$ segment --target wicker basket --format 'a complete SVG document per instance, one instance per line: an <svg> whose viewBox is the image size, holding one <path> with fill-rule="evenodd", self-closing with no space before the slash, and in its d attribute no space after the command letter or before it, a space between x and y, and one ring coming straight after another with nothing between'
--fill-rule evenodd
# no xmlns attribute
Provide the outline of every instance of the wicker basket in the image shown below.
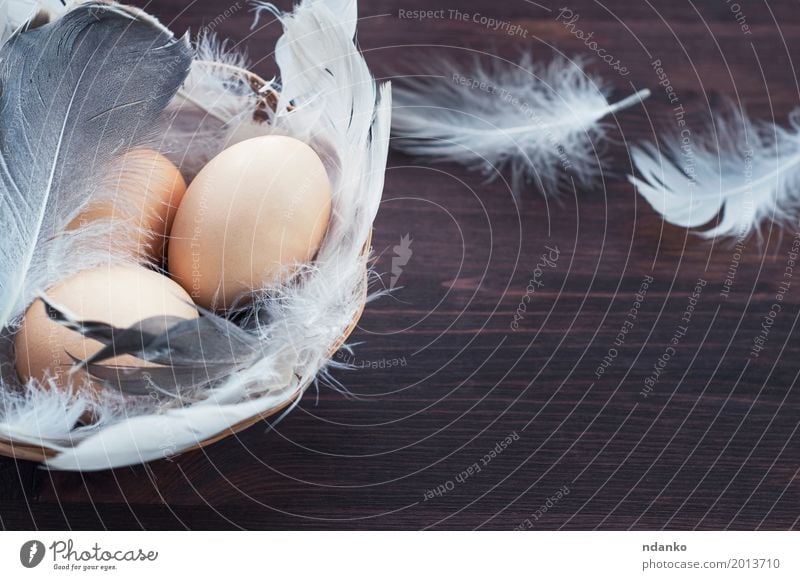
<svg viewBox="0 0 800 580"><path fill-rule="evenodd" d="M254 120L265 123L268 118L267 107L275 111L278 103L278 95L268 82L256 74L246 70L218 63L204 63L196 60L197 64L222 67L231 72L232 76L240 76L259 97L258 104L253 113ZM172 457L210 445L245 429L282 411L298 398L310 384L313 379L309 379L299 387L292 397L280 405L233 425L206 439L194 446L184 449ZM18 459L40 462L55 456L57 452L50 448L5 440L0 437L0 455ZM367 297L366 289L361 306L348 327L328 353L329 360L339 350L357 326L363 312ZM371 243L371 238L364 246L363 255L369 254Z"/></svg>

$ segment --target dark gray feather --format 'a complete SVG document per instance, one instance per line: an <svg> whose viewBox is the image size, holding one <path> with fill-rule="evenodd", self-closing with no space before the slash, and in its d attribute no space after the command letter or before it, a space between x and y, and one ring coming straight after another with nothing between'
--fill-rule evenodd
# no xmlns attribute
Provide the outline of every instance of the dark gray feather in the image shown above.
<svg viewBox="0 0 800 580"><path fill-rule="evenodd" d="M215 383L236 372L252 365L263 353L260 341L254 336L223 318L209 314L190 320L173 317L156 317L145 319L124 329L100 322L75 320L42 296L46 311L50 319L90 339L96 340L105 346L86 361L73 357L76 370L86 369L92 377L129 395L146 395L154 393L180 397L205 386ZM142 367L110 365L102 362L123 355L129 355L157 366Z"/></svg>

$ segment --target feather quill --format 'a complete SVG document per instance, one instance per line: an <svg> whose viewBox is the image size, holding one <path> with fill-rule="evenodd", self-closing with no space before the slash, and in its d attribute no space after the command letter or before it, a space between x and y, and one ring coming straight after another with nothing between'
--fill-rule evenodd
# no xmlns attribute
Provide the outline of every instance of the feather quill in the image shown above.
<svg viewBox="0 0 800 580"><path fill-rule="evenodd" d="M0 243L0 328L14 324L35 295L74 270L93 266L92 257L75 253L85 239L82 233L64 233L65 228L90 201L109 165L146 138L186 75L192 57L188 43L178 40L150 16L113 4L93 2L79 5L54 22L35 29L17 31L0 49L0 168L0 228L5 232Z"/></svg>
<svg viewBox="0 0 800 580"><path fill-rule="evenodd" d="M529 54L524 54L519 65L493 64L488 68L476 61L474 70L458 72L457 65L445 62L421 75L396 82L391 146L410 155L460 163L479 170L491 180L504 168L510 169L513 190L517 193L526 181L532 181L545 193L556 191L569 175L584 186L590 184L599 172L596 145L606 136L607 128L600 121L606 116L638 103L651 93L645 89L615 104L609 104L606 96L609 91L603 82L585 72L581 62L558 58L545 66L537 65Z"/></svg>
<svg viewBox="0 0 800 580"><path fill-rule="evenodd" d="M661 214L667 222L686 228L698 228L721 216L715 227L695 233L706 238L725 236L744 237L755 231L764 220L769 219L784 223L796 211L800 202L800 109L790 115L790 127L785 128L769 123L752 121L744 111L738 111L731 105L715 116L711 129L704 134L694 131L688 140L677 135L664 140L661 147L648 143L632 149L631 155L639 176L629 176L630 181L653 208Z"/></svg>

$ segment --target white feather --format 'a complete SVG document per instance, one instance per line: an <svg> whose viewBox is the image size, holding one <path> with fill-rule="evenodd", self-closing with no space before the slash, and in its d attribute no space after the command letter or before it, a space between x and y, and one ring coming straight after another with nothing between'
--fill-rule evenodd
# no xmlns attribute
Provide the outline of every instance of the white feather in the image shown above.
<svg viewBox="0 0 800 580"><path fill-rule="evenodd" d="M171 123L161 147L163 152L177 164L187 178L191 178L216 155L224 149L243 140L276 131L270 124L254 123L253 113L263 96L255 92L248 78L241 73L248 70L250 64L245 54L232 49L227 40L220 40L215 33L202 33L195 43L196 58L189 75L178 95L170 105ZM262 108L268 117L267 121L272 122L272 110ZM274 80L268 83L268 88L274 88Z"/></svg>
<svg viewBox="0 0 800 580"><path fill-rule="evenodd" d="M429 68L423 76L410 77L398 82L394 92L393 147L411 155L455 162L477 169L493 180L504 167L510 169L514 191L518 191L525 181L532 180L545 193L557 190L560 183L569 175L582 184L589 184L599 171L597 144L606 136L607 128L599 121L606 116L630 106L649 96L650 91L644 90L615 104L609 104L607 97L608 90L603 82L584 71L581 62L558 58L545 67L535 64L530 55L525 54L519 64L495 63L487 68L477 61L472 71L460 71L456 64L444 62Z"/></svg>
<svg viewBox="0 0 800 580"><path fill-rule="evenodd" d="M330 11L338 17L338 24L344 31L347 38L351 40L355 38L357 26L357 0L306 0L310 2L320 2L325 4ZM282 17L282 13L273 3L261 1L254 1L256 17L251 28L255 29L259 24L261 12L268 12L280 18ZM283 38L280 38L276 45L276 50L282 48Z"/></svg>
<svg viewBox="0 0 800 580"><path fill-rule="evenodd" d="M251 87L241 79L235 84L230 70L246 70L249 65L246 55L231 48L228 40L220 40L215 33L204 32L195 43L196 60L182 90L178 95L197 100L196 104L220 121L229 124L235 122L236 118L250 112L255 105L254 93Z"/></svg>
<svg viewBox="0 0 800 580"><path fill-rule="evenodd" d="M46 15L51 20L57 18L64 13L73 5L81 0L69 0L63 4L60 0L0 0L0 44L4 43L11 35L40 14Z"/></svg>
<svg viewBox="0 0 800 580"><path fill-rule="evenodd" d="M770 123L751 121L743 111L731 108L715 116L712 128L704 134L693 132L685 137L677 136L665 140L661 149L652 143L632 149L632 157L640 177L628 177L639 192L668 222L682 227L693 228L706 224L722 213L719 223L712 228L696 233L707 238L722 236L745 236L757 229L764 220L769 219L785 222L800 203L800 110L795 111L790 118L790 127L786 129Z"/></svg>
<svg viewBox="0 0 800 580"><path fill-rule="evenodd" d="M70 431L71 445L64 445L62 429L56 441L40 434L48 432L33 428L25 433L25 441L33 440L59 452L48 464L50 468L80 470L103 469L138 463L180 452L248 418L286 403L311 384L328 363L328 356L362 306L367 289L367 259L362 254L380 203L388 149L391 114L390 85L377 86L353 41L356 2L305 0L290 14L280 15L285 30L276 55L282 78L282 99L272 125L243 120L238 125L250 123L250 131L279 132L305 140L322 156L333 185L333 218L317 259L300 278L284 286L264 289L250 315L251 321L268 320L265 324L255 326L254 333L264 342L264 355L251 366L204 393L202 398L182 408L165 408L155 413L150 409L119 405L119 398L93 402L93 410L105 420L99 429ZM182 139L192 140L192 135L171 129L176 148ZM13 420L6 433L25 431L27 425ZM229 137L224 130L203 135L216 135L218 147ZM347 12L331 10L346 5Z"/></svg>
<svg viewBox="0 0 800 580"><path fill-rule="evenodd" d="M223 432L229 427L279 405L291 397L291 393L277 391L271 394L249 402L232 405L215 404L168 410L161 414L151 414L132 417L99 430L75 446L51 446L60 453L46 462L47 468L67 470L92 471L168 458L187 448L197 445L213 434Z"/></svg>
<svg viewBox="0 0 800 580"><path fill-rule="evenodd" d="M33 381L20 389L15 389L12 385L3 383L0 389L0 439L28 444L39 444L43 441L65 445L72 439L77 420L91 407L91 402L79 392L51 387L51 385L41 385Z"/></svg>

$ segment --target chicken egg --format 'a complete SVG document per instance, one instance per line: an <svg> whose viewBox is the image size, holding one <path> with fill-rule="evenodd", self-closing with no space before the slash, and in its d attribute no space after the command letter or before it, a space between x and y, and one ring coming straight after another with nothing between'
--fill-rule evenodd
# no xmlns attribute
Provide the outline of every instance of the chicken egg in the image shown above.
<svg viewBox="0 0 800 580"><path fill-rule="evenodd" d="M296 264L308 262L315 256L326 233L331 214L331 184L321 159L308 145L296 139L283 136L263 136L241 142L221 152L202 169L189 187L178 210L171 233L168 252L170 272L199 305L211 309L230 308L238 299L267 284L281 282L291 275Z"/></svg>
<svg viewBox="0 0 800 580"><path fill-rule="evenodd" d="M135 149L125 155L106 181L112 184L115 191L114 200L107 200L91 205L69 224L68 229L77 229L90 222L102 219L111 219L114 244L122 244L137 255L160 264L165 256L165 244L179 205L186 190L186 183L177 167L161 154L150 149Z"/></svg>
<svg viewBox="0 0 800 580"><path fill-rule="evenodd" d="M198 313L187 293L171 279L148 269L134 266L109 266L81 272L50 289L45 293L53 303L67 309L79 319L103 322L123 329L147 318L169 316L190 319L197 318ZM20 329L15 337L16 369L23 383L34 377L43 382L49 377L54 379L58 388L66 389L69 385L68 374L73 362L71 355L83 360L98 352L103 346L100 342L86 338L50 319L41 300L36 300L27 310ZM102 362L108 365L145 367L154 365L128 355L124 355ZM72 377L72 385L79 390L101 388L100 384L93 384L85 372L81 370Z"/></svg>

